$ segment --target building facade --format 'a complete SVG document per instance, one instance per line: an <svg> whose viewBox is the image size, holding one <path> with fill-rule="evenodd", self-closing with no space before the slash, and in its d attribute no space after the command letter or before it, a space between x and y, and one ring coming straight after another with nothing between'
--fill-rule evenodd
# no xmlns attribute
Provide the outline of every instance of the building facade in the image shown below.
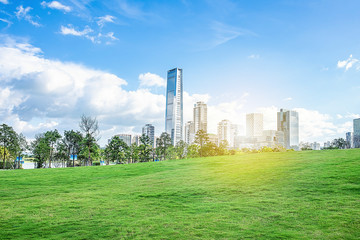
<svg viewBox="0 0 360 240"><path fill-rule="evenodd" d="M193 114L194 131L195 135L199 130L203 130L206 134L207 132L207 105L203 102L198 102L194 105Z"/></svg>
<svg viewBox="0 0 360 240"><path fill-rule="evenodd" d="M222 120L222 121L218 123L218 141L219 145L222 141L227 141L229 147L232 148L233 148L234 144L234 133L231 131L233 130L231 122L228 120Z"/></svg>
<svg viewBox="0 0 360 240"><path fill-rule="evenodd" d="M299 117L297 112L289 110L281 109L277 114L277 129L278 131L282 131L284 134L284 147L288 149L292 148L296 150L300 149L299 148Z"/></svg>
<svg viewBox="0 0 360 240"><path fill-rule="evenodd" d="M346 148L354 148L354 142L353 133L351 132L347 132L346 135Z"/></svg>
<svg viewBox="0 0 360 240"><path fill-rule="evenodd" d="M194 122L192 121L188 121L185 125L184 136L185 134L185 140L184 138L185 143L190 144L192 144L194 141L195 137Z"/></svg>
<svg viewBox="0 0 360 240"><path fill-rule="evenodd" d="M155 127L151 124L146 124L142 129L142 134L144 134L149 137L153 147L155 147Z"/></svg>
<svg viewBox="0 0 360 240"><path fill-rule="evenodd" d="M263 114L259 113L252 113L246 115L246 133L247 137L255 137L262 136L263 134Z"/></svg>
<svg viewBox="0 0 360 240"><path fill-rule="evenodd" d="M132 135L130 134L118 134L114 136L117 136L122 140L129 146L131 146L132 142Z"/></svg>
<svg viewBox="0 0 360 240"><path fill-rule="evenodd" d="M166 102L165 125L165 131L171 136L172 144L175 146L178 141L182 140L183 122L183 73L182 69L176 68L168 71L167 74L167 79Z"/></svg>
<svg viewBox="0 0 360 240"><path fill-rule="evenodd" d="M354 119L353 122L353 144L354 148L360 148L360 118L356 119Z"/></svg>

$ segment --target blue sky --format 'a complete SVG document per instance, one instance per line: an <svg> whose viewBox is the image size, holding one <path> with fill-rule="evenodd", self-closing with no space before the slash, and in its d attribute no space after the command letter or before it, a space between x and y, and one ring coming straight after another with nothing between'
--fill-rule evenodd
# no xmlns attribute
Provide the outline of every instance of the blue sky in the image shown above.
<svg viewBox="0 0 360 240"><path fill-rule="evenodd" d="M276 111L280 108L296 109L300 114L301 141L325 141L344 136L345 132L352 130L351 120L360 115L360 56L359 1L308 0L256 1L185 1L134 1L116 0L100 1L82 0L30 1L0 0L0 120L9 124L31 138L37 133L55 128L62 130L72 128L77 129L81 113L97 116L101 125L102 144L113 134L122 132L139 133L145 123L154 123L158 135L164 130L165 89L164 84L167 70L177 66L184 69L185 110L185 120L191 120L192 105L198 100L207 101L209 108L209 131L216 133L216 123L223 119L229 119L245 128L245 113L264 112L266 129L275 129Z"/></svg>

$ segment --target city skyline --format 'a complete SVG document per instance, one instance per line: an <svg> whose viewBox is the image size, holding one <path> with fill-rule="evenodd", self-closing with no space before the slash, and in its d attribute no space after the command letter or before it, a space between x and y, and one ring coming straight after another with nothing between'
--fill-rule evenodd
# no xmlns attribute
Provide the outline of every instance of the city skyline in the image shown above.
<svg viewBox="0 0 360 240"><path fill-rule="evenodd" d="M352 132L353 119L359 118L360 101L359 92L360 49L357 44L358 35L356 22L360 19L356 11L360 6L358 1L303 1L258 1L254 3L242 3L235 1L222 1L220 5L213 1L175 1L166 3L153 1L111 1L107 2L59 0L57 5L50 1L4 1L0 2L0 102L1 122L7 123L31 139L37 133L57 128L61 132L66 129L77 129L80 116L85 114L97 117L100 124L101 146L115 133L140 134L144 124L149 123L155 126L157 136L162 132L165 112L166 71L175 67L184 69L184 123L192 119L193 104L201 100L208 105L208 133L217 133L217 123L225 118L241 126L240 133L245 131L245 115L254 112L264 113L264 130L276 129L276 113L282 108L296 110L301 116L299 124L300 141L319 142L330 141L337 137L344 137L346 132ZM172 30L177 25L177 31Z"/></svg>

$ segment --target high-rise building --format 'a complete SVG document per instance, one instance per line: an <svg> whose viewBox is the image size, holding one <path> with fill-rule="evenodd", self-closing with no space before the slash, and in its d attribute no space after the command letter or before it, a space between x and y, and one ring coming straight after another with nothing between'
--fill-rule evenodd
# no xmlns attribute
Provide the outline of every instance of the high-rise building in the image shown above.
<svg viewBox="0 0 360 240"><path fill-rule="evenodd" d="M142 136L138 135L133 135L132 137L131 144L137 143L135 144L138 146L140 146L140 137Z"/></svg>
<svg viewBox="0 0 360 240"><path fill-rule="evenodd" d="M351 132L347 132L346 135L346 147L349 148L353 148L354 146L354 142L353 133Z"/></svg>
<svg viewBox="0 0 360 240"><path fill-rule="evenodd" d="M206 134L207 132L207 105L203 102L197 102L194 106L193 113L194 131L195 135L199 130L203 130Z"/></svg>
<svg viewBox="0 0 360 240"><path fill-rule="evenodd" d="M232 148L234 145L234 134L232 130L233 130L231 122L228 120L222 120L222 121L218 123L218 140L219 144L223 141L227 140L228 146Z"/></svg>
<svg viewBox="0 0 360 240"><path fill-rule="evenodd" d="M165 125L165 131L171 136L172 144L174 145L182 139L183 123L183 82L182 77L183 79L182 69L176 68L168 71L167 74L167 81L166 102Z"/></svg>
<svg viewBox="0 0 360 240"><path fill-rule="evenodd" d="M262 136L263 132L263 114L261 113L252 113L246 115L246 133L247 137L257 137Z"/></svg>
<svg viewBox="0 0 360 240"><path fill-rule="evenodd" d="M151 142L153 147L155 147L155 127L151 124L146 124L142 129L142 134L144 134L150 138Z"/></svg>
<svg viewBox="0 0 360 240"><path fill-rule="evenodd" d="M130 134L118 134L114 136L117 136L122 140L129 146L131 146L132 142L132 135Z"/></svg>
<svg viewBox="0 0 360 240"><path fill-rule="evenodd" d="M184 133L185 137L185 141L187 144L191 144L193 143L195 138L194 123L193 121L188 121L185 125L185 132L184 130L185 134Z"/></svg>
<svg viewBox="0 0 360 240"><path fill-rule="evenodd" d="M353 122L353 142L354 148L360 148L360 118L356 119L354 119Z"/></svg>
<svg viewBox="0 0 360 240"><path fill-rule="evenodd" d="M299 148L299 117L297 112L289 110L281 109L277 114L277 129L278 131L282 131L284 134L284 144L285 148L289 149L292 148L296 150L300 149Z"/></svg>

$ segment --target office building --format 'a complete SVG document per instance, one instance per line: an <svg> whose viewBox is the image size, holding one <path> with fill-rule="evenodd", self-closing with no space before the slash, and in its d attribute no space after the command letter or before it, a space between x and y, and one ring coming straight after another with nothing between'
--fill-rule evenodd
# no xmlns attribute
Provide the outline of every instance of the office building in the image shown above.
<svg viewBox="0 0 360 240"><path fill-rule="evenodd" d="M228 120L222 120L222 121L218 123L218 141L219 145L222 141L227 141L229 147L232 148L233 148L234 144L234 134L232 130L233 130L231 122Z"/></svg>
<svg viewBox="0 0 360 240"><path fill-rule="evenodd" d="M353 144L354 148L360 148L360 118L356 119L354 119L353 122Z"/></svg>
<svg viewBox="0 0 360 240"><path fill-rule="evenodd" d="M264 130L263 133L263 137L260 146L276 147L280 146L284 146L284 134L282 131L270 130Z"/></svg>
<svg viewBox="0 0 360 240"><path fill-rule="evenodd" d="M277 114L277 129L278 131L282 131L284 134L284 147L288 149L292 148L296 150L300 149L299 148L299 117L297 112L289 110L281 109Z"/></svg>
<svg viewBox="0 0 360 240"><path fill-rule="evenodd" d="M155 146L155 127L151 124L146 124L142 129L142 134L144 134L150 138L151 143L154 148Z"/></svg>
<svg viewBox="0 0 360 240"><path fill-rule="evenodd" d="M172 144L175 146L178 141L182 140L183 122L183 73L182 69L176 68L168 71L167 74L167 79L166 102L165 125L165 131L171 136Z"/></svg>
<svg viewBox="0 0 360 240"><path fill-rule="evenodd" d="M185 134L185 143L190 144L192 144L194 141L195 137L194 122L192 121L188 121L185 125L184 136Z"/></svg>
<svg viewBox="0 0 360 240"><path fill-rule="evenodd" d="M354 146L354 142L353 133L351 132L347 132L346 135L346 148L353 148Z"/></svg>
<svg viewBox="0 0 360 240"><path fill-rule="evenodd" d="M114 136L117 136L122 140L129 146L131 146L132 142L132 135L130 134L118 134Z"/></svg>
<svg viewBox="0 0 360 240"><path fill-rule="evenodd" d="M207 133L207 105L203 102L198 102L194 105L193 114L194 131L195 135L199 130L205 131L203 132Z"/></svg>
<svg viewBox="0 0 360 240"><path fill-rule="evenodd" d="M263 134L263 114L259 113L252 113L246 115L246 133L247 137L255 137L262 136Z"/></svg>

